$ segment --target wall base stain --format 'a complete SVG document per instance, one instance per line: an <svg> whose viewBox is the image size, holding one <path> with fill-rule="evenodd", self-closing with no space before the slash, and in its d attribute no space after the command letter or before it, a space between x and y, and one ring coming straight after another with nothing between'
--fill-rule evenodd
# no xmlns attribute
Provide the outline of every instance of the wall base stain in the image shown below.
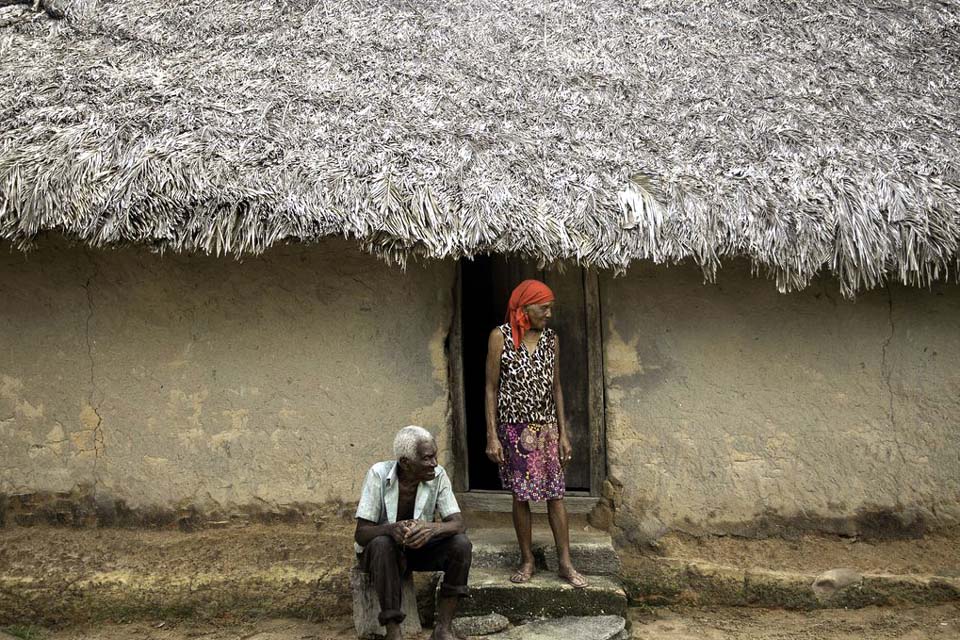
<svg viewBox="0 0 960 640"><path fill-rule="evenodd" d="M69 492L40 492L21 494L0 494L0 528L48 526L83 529L109 527L122 528L172 529L188 532L247 524L306 524L313 523L319 527L330 518L352 518L356 504L335 501L324 503L301 502L272 506L261 501L227 508L207 508L192 504L175 507L152 506L132 508L123 500L112 497L101 490L95 492L91 486L80 486Z"/></svg>
<svg viewBox="0 0 960 640"><path fill-rule="evenodd" d="M749 521L712 523L708 526L688 524L692 530L699 530L702 535L725 535L749 538L794 538L804 534L817 533L859 538L866 541L877 540L919 539L927 532L928 525L921 513L901 508L881 507L862 507L854 515L847 517L804 515L788 516L771 512L764 513Z"/></svg>

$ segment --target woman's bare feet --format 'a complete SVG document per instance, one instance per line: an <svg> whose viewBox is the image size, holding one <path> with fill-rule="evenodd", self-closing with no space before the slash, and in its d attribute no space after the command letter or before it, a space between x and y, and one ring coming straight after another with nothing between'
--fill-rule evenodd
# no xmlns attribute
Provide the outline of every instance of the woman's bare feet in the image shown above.
<svg viewBox="0 0 960 640"><path fill-rule="evenodd" d="M581 589L587 587L589 583L585 577L574 569L572 566L560 568L557 575L569 584L576 589Z"/></svg>
<svg viewBox="0 0 960 640"><path fill-rule="evenodd" d="M523 562L517 569L515 573L510 578L510 582L517 584L525 583L530 581L535 572L534 562Z"/></svg>

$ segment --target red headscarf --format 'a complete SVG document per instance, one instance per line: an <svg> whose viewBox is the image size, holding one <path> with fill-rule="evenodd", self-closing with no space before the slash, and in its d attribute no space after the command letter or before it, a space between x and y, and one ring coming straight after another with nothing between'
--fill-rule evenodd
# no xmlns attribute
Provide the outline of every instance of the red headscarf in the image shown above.
<svg viewBox="0 0 960 640"><path fill-rule="evenodd" d="M519 349L524 335L531 327L529 318L523 307L533 304L541 304L555 300L553 292L546 284L537 280L530 279L522 282L513 290L509 300L506 317L506 321L510 323L512 337L515 348Z"/></svg>

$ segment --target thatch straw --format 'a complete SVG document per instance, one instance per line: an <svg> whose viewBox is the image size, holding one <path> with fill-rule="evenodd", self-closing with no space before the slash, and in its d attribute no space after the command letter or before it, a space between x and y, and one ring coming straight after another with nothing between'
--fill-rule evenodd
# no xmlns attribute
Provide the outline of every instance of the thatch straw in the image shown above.
<svg viewBox="0 0 960 640"><path fill-rule="evenodd" d="M0 236L26 245L39 231L56 230L92 243L137 242L161 248L228 253L258 252L279 241L345 234L390 260L512 251L548 262L572 258L598 267L622 269L638 258L668 263L693 257L711 277L723 257L747 256L786 290L803 287L818 271L831 270L847 294L894 279L920 286L948 276L960 267L960 6L956 0L777 1L447 0L250 1L72 0L62 22L24 11L0 30Z"/></svg>

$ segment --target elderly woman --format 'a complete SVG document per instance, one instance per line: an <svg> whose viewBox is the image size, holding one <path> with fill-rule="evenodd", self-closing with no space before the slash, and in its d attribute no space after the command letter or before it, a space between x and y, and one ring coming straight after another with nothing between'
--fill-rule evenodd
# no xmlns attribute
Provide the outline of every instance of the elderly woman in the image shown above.
<svg viewBox="0 0 960 640"><path fill-rule="evenodd" d="M532 550L532 523L529 502L546 500L549 520L557 549L559 564L559 576L578 589L587 586L587 580L573 567L570 555L568 519L564 502L565 483L563 469L571 458L572 449L565 425L559 366L559 340L557 334L547 326L552 316L554 296L548 286L538 280L525 280L516 287L509 300L506 323L494 329L489 336L486 366L486 394L487 457L498 464L503 487L513 493L512 514L521 554L521 564L510 578L513 583L527 583L534 575L535 565Z"/></svg>

